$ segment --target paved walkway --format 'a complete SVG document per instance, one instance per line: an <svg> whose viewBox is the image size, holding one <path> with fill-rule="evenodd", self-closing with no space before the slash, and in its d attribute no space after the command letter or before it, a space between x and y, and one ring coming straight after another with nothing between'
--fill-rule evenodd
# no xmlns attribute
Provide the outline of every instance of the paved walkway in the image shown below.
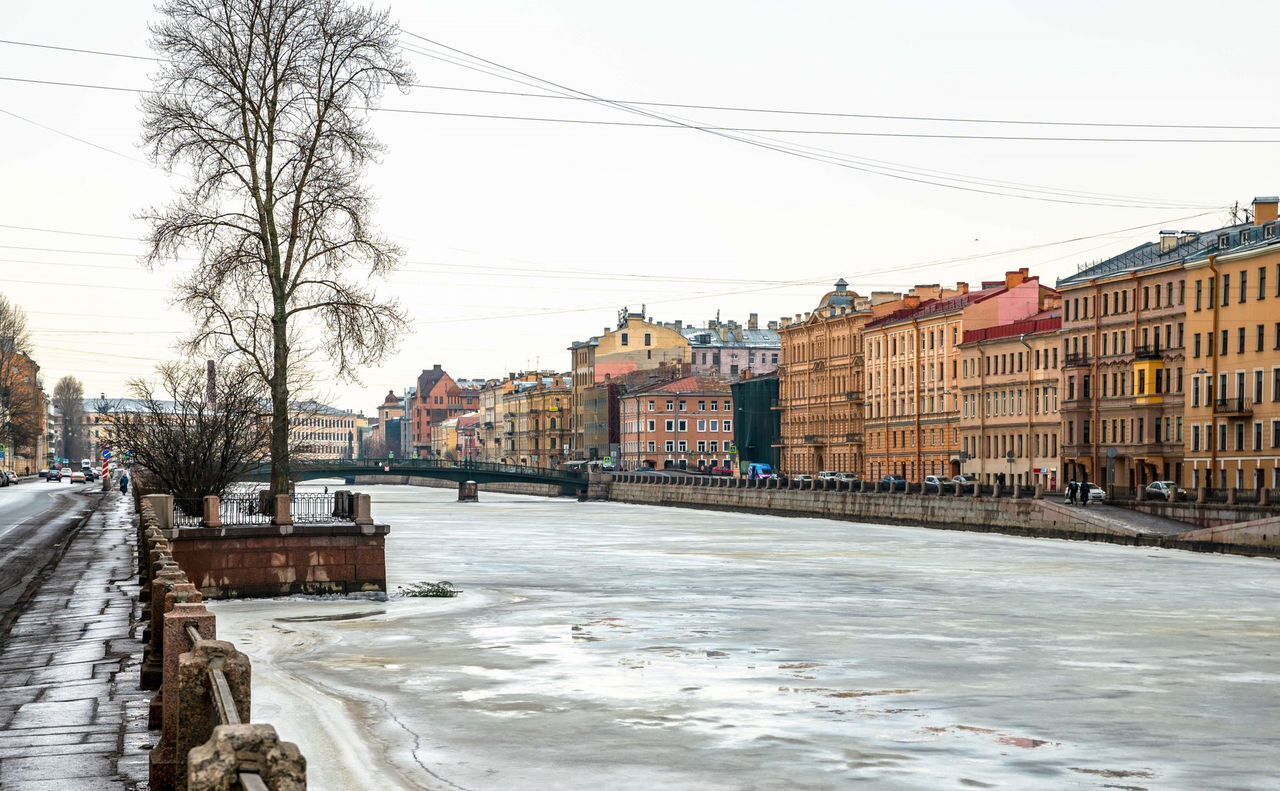
<svg viewBox="0 0 1280 791"><path fill-rule="evenodd" d="M131 501L114 492L104 495L100 507L75 534L58 565L26 607L0 649L0 787L8 791L131 791L145 786L147 773L146 750L152 738L145 727L149 693L138 690L138 666L141 654L140 629L132 596L136 588Z"/></svg>

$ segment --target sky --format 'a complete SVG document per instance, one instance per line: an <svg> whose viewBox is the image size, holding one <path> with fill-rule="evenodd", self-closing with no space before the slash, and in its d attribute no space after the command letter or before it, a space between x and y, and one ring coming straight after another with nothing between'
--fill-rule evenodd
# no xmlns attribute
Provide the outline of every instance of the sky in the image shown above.
<svg viewBox="0 0 1280 791"><path fill-rule="evenodd" d="M663 0L632 4L577 0L392 3L418 84L501 91L546 92L419 53L464 59L408 32L599 98L867 115L1068 123L982 123L645 107L698 125L791 131L746 133L376 112L371 123L388 152L367 174L380 228L406 249L405 264L379 292L400 299L413 319L396 352L349 383L322 378L321 399L370 414L389 389L400 392L436 362L457 378L488 378L523 369L568 369L568 345L615 324L619 308L644 306L657 320L773 319L810 310L838 276L860 292L995 278L1025 265L1048 283L1169 229L1209 229L1229 222L1231 204L1280 192L1280 122L1267 95L1273 80L1277 17L1265 3L1079 3ZM27 309L46 389L66 373L79 377L90 395L122 396L126 382L171 359L190 319L169 304L169 283L190 264L176 261L149 272L139 264L140 210L166 202L181 181L150 166L141 150L137 96L127 92L0 80L0 292ZM34 3L0 0L0 40L146 56L154 7L146 1ZM663 123L591 102L416 88L384 97L383 108L623 122ZM147 89L149 62L0 43L0 77ZM1264 126L1270 129L1174 128L1112 124ZM857 132L843 135L800 134L793 130Z"/></svg>

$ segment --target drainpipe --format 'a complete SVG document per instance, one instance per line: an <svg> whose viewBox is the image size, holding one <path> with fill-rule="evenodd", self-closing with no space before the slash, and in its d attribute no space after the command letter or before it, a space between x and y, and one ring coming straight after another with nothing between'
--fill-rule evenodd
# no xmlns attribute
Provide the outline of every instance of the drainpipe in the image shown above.
<svg viewBox="0 0 1280 791"><path fill-rule="evenodd" d="M1213 390L1214 398L1210 400L1210 463L1207 473L1208 481L1205 488L1213 490L1213 481L1216 465L1217 441L1216 418L1216 399L1226 397L1217 390L1218 362L1221 350L1218 346L1219 326L1219 304L1222 297L1218 292L1219 273L1217 268L1216 255L1210 255L1208 261L1209 267L1214 283L1212 306L1212 332L1210 340L1214 352L1211 356L1210 386Z"/></svg>
<svg viewBox="0 0 1280 791"><path fill-rule="evenodd" d="M921 410L922 401L921 392L923 379L922 348L918 319L913 317L912 322L914 338L915 380L915 411L914 419L915 469L922 485L924 478L922 459Z"/></svg>
<svg viewBox="0 0 1280 791"><path fill-rule="evenodd" d="M1028 485L1035 486L1032 482L1034 461L1032 453L1033 416L1033 407L1032 400L1033 396L1032 359L1032 347L1027 343L1025 334L1019 335L1019 342L1027 349L1026 364L1027 373L1026 394L1024 405L1027 411L1027 433L1024 442L1024 447L1027 457L1027 477L1026 481Z"/></svg>

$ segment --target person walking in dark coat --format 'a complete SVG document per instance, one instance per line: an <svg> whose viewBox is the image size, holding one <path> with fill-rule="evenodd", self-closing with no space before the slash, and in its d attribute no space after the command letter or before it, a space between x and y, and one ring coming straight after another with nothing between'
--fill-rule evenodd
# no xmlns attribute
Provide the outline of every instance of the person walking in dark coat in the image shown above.
<svg viewBox="0 0 1280 791"><path fill-rule="evenodd" d="M1079 494L1080 502L1081 507L1087 507L1089 497L1090 485L1087 478L1081 482Z"/></svg>
<svg viewBox="0 0 1280 791"><path fill-rule="evenodd" d="M121 476L119 484L119 487L122 494L127 494L128 491L129 479L127 474Z"/></svg>
<svg viewBox="0 0 1280 791"><path fill-rule="evenodd" d="M1078 487L1077 482L1072 478L1068 483L1066 488L1067 500L1068 504L1075 504L1077 495Z"/></svg>

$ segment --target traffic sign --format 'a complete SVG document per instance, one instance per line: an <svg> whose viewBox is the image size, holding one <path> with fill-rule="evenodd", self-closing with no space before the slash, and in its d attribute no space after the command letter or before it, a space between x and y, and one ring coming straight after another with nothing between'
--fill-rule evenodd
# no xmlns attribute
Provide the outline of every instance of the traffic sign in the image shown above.
<svg viewBox="0 0 1280 791"><path fill-rule="evenodd" d="M104 460L109 459L112 457L112 452L109 450L104 450L101 452L101 456Z"/></svg>

